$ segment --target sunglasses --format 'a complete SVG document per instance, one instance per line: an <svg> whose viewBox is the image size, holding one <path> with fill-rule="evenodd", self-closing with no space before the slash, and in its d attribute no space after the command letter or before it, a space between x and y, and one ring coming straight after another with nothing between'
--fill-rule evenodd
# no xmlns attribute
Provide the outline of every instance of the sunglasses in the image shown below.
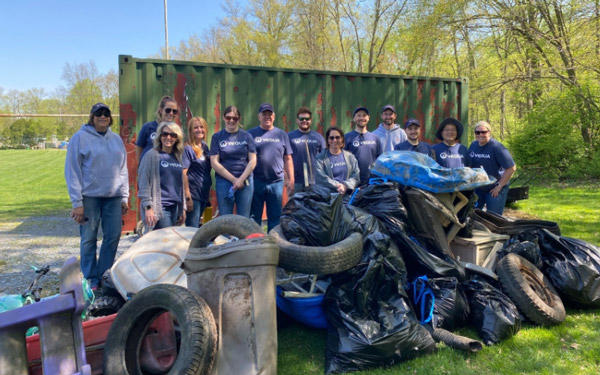
<svg viewBox="0 0 600 375"><path fill-rule="evenodd" d="M328 139L332 140L341 139L341 136L329 136Z"/></svg>
<svg viewBox="0 0 600 375"><path fill-rule="evenodd" d="M162 132L161 135L161 137L170 137L174 139L177 139L178 137L179 136L175 133L167 132Z"/></svg>
<svg viewBox="0 0 600 375"><path fill-rule="evenodd" d="M476 134L474 135L480 135L485 134L489 132L490 131L486 130L484 131L477 131L473 132Z"/></svg>
<svg viewBox="0 0 600 375"><path fill-rule="evenodd" d="M309 121L312 119L309 117L298 117L298 120L301 122L305 121Z"/></svg>
<svg viewBox="0 0 600 375"><path fill-rule="evenodd" d="M228 121L238 121L239 118L234 116L224 116L225 120Z"/></svg>
<svg viewBox="0 0 600 375"><path fill-rule="evenodd" d="M179 110L170 108L165 108L164 111L167 114L171 114L172 112L175 116L178 112L178 111Z"/></svg>
<svg viewBox="0 0 600 375"><path fill-rule="evenodd" d="M103 108L101 109L100 109L95 112L94 111L94 116L99 117L103 116L106 117L110 117L110 111L107 109Z"/></svg>

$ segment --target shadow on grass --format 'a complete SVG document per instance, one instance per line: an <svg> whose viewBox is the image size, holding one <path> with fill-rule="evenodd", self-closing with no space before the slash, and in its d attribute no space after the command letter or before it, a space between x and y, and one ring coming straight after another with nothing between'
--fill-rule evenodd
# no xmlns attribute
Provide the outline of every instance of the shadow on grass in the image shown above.
<svg viewBox="0 0 600 375"><path fill-rule="evenodd" d="M68 211L56 211L47 213L44 215L34 215L23 218L13 218L9 221L19 222L15 227L5 231L0 231L0 233L24 235L34 237L46 236L61 237L70 237L79 236L79 225L70 218Z"/></svg>

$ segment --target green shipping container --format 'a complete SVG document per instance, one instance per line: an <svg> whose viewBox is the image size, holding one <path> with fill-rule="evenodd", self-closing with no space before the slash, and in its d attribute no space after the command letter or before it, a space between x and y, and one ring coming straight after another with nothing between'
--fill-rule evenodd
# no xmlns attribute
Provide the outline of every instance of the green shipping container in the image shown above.
<svg viewBox="0 0 600 375"><path fill-rule="evenodd" d="M354 108L365 105L371 112L369 130L374 130L380 122L380 109L387 104L392 104L398 112L398 124L412 117L422 122L424 140L435 143L435 129L444 118L455 117L466 125L468 121L468 99L466 79L459 79L305 70L217 64L195 62L136 58L126 55L119 55L119 84L121 135L128 151L128 161L132 190L136 185L135 180L137 168L134 143L143 123L154 120L158 103L163 95L173 96L182 110L178 122L185 127L187 120L193 116L205 117L209 125L207 143L210 144L210 136L222 128L222 113L228 105L236 105L241 111L243 128L249 129L258 125L257 111L260 103L269 102L274 106L276 117L275 125L287 131L295 130L296 110L301 106L308 106L313 113L313 128L323 134L329 126L337 125L346 132L352 129L351 119ZM127 219L125 228L132 229L135 224L135 216ZM134 194L132 194L132 207L136 207ZM467 132L463 133L463 142L467 141Z"/></svg>

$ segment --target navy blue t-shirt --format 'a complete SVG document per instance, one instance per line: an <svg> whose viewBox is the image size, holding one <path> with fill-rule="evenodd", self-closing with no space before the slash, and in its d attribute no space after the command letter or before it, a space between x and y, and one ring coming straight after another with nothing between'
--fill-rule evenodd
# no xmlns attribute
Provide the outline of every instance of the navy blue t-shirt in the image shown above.
<svg viewBox="0 0 600 375"><path fill-rule="evenodd" d="M144 124L141 129L138 135L136 142L136 146L140 147L143 149L139 160L141 161L144 154L153 147L153 142L157 135L156 133L158 126L157 121L153 121Z"/></svg>
<svg viewBox="0 0 600 375"><path fill-rule="evenodd" d="M159 152L160 158L159 170L160 174L161 200L161 204L164 206L171 206L177 204L182 203L182 180L183 166L172 154L168 154L161 151Z"/></svg>
<svg viewBox="0 0 600 375"><path fill-rule="evenodd" d="M245 169L248 163L249 158L248 153L256 153L256 148L252 136L247 132L241 129L234 133L229 133L224 129L212 135L210 150L210 155L219 155L219 161L221 165L235 177L239 177ZM218 174L216 178L221 178Z"/></svg>
<svg viewBox="0 0 600 375"><path fill-rule="evenodd" d="M458 143L452 146L449 146L442 142L432 146L435 153L437 163L444 167L449 168L455 168L466 167L470 166L470 163L466 147L462 144Z"/></svg>
<svg viewBox="0 0 600 375"><path fill-rule="evenodd" d="M416 146L411 144L408 140L396 145L394 149L398 151L409 151L418 152L426 155L430 157L435 158L435 153L433 150L431 145L425 142L419 142Z"/></svg>
<svg viewBox="0 0 600 375"><path fill-rule="evenodd" d="M293 154L292 160L293 159L295 183L304 185L304 180L303 163L308 163L308 155L309 153L311 162L313 164L316 155L326 148L326 144L322 135L312 130L306 134L298 129L288 133L289 138ZM311 182L309 183L314 184L314 174ZM307 164L307 167L310 173L310 168ZM307 149L306 145L308 145L308 154L307 153Z"/></svg>
<svg viewBox="0 0 600 375"><path fill-rule="evenodd" d="M371 132L361 133L354 130L345 135L345 149L354 154L358 162L360 173L361 184L367 184L370 174L370 169L377 158L382 152L382 145L378 137Z"/></svg>
<svg viewBox="0 0 600 375"><path fill-rule="evenodd" d="M511 167L515 165L514 161L508 150L499 142L491 138L490 141L483 146L480 146L476 140L470 146L468 152L471 162L471 167L483 167L488 175L500 180L501 176L500 171Z"/></svg>
<svg viewBox="0 0 600 375"><path fill-rule="evenodd" d="M333 155L328 150L328 156L332 166L332 174L334 179L339 182L343 183L346 179L348 171L347 165L344 156L343 152L337 155Z"/></svg>
<svg viewBox="0 0 600 375"><path fill-rule="evenodd" d="M283 156L293 154L287 133L279 128L275 127L267 131L258 126L248 131L252 136L256 145L257 155L257 164L254 170L254 178L269 183L280 181L284 179L284 165Z"/></svg>
<svg viewBox="0 0 600 375"><path fill-rule="evenodd" d="M203 151L202 156L198 158L191 145L186 145L184 149L183 168L187 170L187 174L190 192L193 200L202 201L207 202L212 181L210 172L211 168L208 146L203 141L201 145Z"/></svg>

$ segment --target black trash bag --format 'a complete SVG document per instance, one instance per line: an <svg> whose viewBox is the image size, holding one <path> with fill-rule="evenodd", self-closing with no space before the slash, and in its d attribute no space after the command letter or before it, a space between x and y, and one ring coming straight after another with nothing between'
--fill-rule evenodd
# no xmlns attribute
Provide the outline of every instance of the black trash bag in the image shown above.
<svg viewBox="0 0 600 375"><path fill-rule="evenodd" d="M473 191L461 191L469 200L466 206L461 209L458 213L457 216L461 223L463 223L466 225L460 229L456 235L465 238L472 238L473 236L474 219L473 214L476 202L478 201L478 195Z"/></svg>
<svg viewBox="0 0 600 375"><path fill-rule="evenodd" d="M328 323L328 335L326 351L326 370L327 374L362 370L373 367L390 365L413 357L419 354L431 352L436 348L429 332L417 321L404 288L406 284L406 268L397 247L374 217L363 210L350 206L355 225L361 228L364 238L363 257L359 264L348 271L332 275L332 282L327 290L324 300L324 308Z"/></svg>
<svg viewBox="0 0 600 375"><path fill-rule="evenodd" d="M294 194L283 208L280 221L283 232L287 240L295 244L311 246L327 246L345 239L351 232L348 227L352 223L352 219L344 203L341 194L330 194L330 190L317 185L312 185L308 191Z"/></svg>
<svg viewBox="0 0 600 375"><path fill-rule="evenodd" d="M359 189L357 193L353 195L350 204L353 206L364 209L371 214L384 223L389 217L396 218L395 225L400 225L403 231L408 219L407 211L402 203L400 193L398 189L398 184L394 182L382 182L384 179L374 179L373 183Z"/></svg>
<svg viewBox="0 0 600 375"><path fill-rule="evenodd" d="M542 270L560 294L563 300L570 303L576 307L600 307L600 248L582 240L559 236L544 229L538 231L539 242L544 266Z"/></svg>
<svg viewBox="0 0 600 375"><path fill-rule="evenodd" d="M361 189L352 199L352 206L364 208L370 213L376 216L396 243L409 270L409 279L414 279L423 274L434 277L456 277L462 281L465 277L464 268L451 256L438 249L426 239L409 236L407 232L408 215L398 188L398 184L390 182L369 185Z"/></svg>
<svg viewBox="0 0 600 375"><path fill-rule="evenodd" d="M543 263L539 246L537 242L527 241L514 241L512 240L502 249L498 253L498 260L510 253L514 253L521 256L533 264L539 269L542 270Z"/></svg>
<svg viewBox="0 0 600 375"><path fill-rule="evenodd" d="M476 276L464 284L470 304L471 314L470 320L478 330L478 334L486 345L492 345L510 337L517 333L521 327L521 323L523 319L516 306L509 297L502 292L499 287L485 281Z"/></svg>
<svg viewBox="0 0 600 375"><path fill-rule="evenodd" d="M415 279L410 285L410 292L415 308L416 314L422 324L429 323L429 318L433 328L443 328L450 331L465 325L470 313L470 308L464 291L461 285L456 278L452 277L430 279L425 276ZM434 298L419 298L427 293L424 291L430 291ZM431 301L433 301L433 311L431 311ZM431 316L427 316L431 312Z"/></svg>

